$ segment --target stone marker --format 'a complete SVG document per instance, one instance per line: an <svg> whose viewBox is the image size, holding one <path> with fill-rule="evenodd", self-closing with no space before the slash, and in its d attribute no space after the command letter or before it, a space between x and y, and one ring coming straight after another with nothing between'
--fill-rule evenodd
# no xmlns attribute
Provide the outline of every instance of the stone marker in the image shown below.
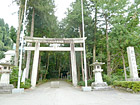
<svg viewBox="0 0 140 105"><path fill-rule="evenodd" d="M95 74L95 82L93 82L91 86L93 90L102 90L110 88L110 86L109 88L106 82L103 82L102 75L102 73L100 73L104 70L102 68L101 70L101 65L105 64L106 63L102 63L97 61L91 65L94 66L94 70L93 71Z"/></svg>
<svg viewBox="0 0 140 105"><path fill-rule="evenodd" d="M138 76L138 72L137 68L135 55L134 48L135 47L128 47L127 50L129 63L130 73L130 78L127 80L132 81L140 81L139 77Z"/></svg>
<svg viewBox="0 0 140 105"><path fill-rule="evenodd" d="M51 84L51 88L59 88L60 83L58 82L60 81L52 81Z"/></svg>

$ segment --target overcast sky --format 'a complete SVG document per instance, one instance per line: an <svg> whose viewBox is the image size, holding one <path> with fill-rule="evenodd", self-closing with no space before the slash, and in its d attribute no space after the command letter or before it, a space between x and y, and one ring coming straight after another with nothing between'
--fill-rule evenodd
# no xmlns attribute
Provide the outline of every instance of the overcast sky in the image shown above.
<svg viewBox="0 0 140 105"><path fill-rule="evenodd" d="M12 0L1 0L0 3L0 18L4 18L5 22L9 24L10 26L12 25L17 28L18 24L18 18L17 13L19 8L18 7L16 4L12 4ZM75 1L76 0L55 0L56 7L56 11L55 15L57 16L59 21L66 16L64 15L66 14L64 14L71 3ZM135 0L131 0L129 1L133 1Z"/></svg>
<svg viewBox="0 0 140 105"><path fill-rule="evenodd" d="M58 16L58 20L60 20L58 21L63 20L61 19L65 17L65 14L64 14L69 6L70 6L71 3L75 1L76 0L55 0L56 8L56 16Z"/></svg>
<svg viewBox="0 0 140 105"><path fill-rule="evenodd" d="M1 0L0 3L0 18L4 18L4 21L10 25L11 26L12 25L16 27L17 27L18 19L17 13L18 9L19 8L15 5L17 4L12 4L12 0Z"/></svg>

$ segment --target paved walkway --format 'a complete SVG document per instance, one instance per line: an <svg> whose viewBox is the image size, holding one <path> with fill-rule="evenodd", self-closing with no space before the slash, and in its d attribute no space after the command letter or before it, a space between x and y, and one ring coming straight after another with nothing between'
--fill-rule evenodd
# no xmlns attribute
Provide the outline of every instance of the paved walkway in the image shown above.
<svg viewBox="0 0 140 105"><path fill-rule="evenodd" d="M81 92L80 88L75 88L73 87L69 84L65 82L61 81L60 84L61 84L60 88L50 88L50 84L49 82L42 85L33 90L28 90L24 92L26 93L20 94L10 94L4 95L0 94L0 105L140 105L140 94L133 94L125 92L121 92L116 90L104 91Z"/></svg>

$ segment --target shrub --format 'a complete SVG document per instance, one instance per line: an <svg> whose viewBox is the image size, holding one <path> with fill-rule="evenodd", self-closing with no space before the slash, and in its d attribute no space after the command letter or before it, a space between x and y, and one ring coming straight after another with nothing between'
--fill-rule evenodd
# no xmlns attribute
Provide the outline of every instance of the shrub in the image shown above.
<svg viewBox="0 0 140 105"><path fill-rule="evenodd" d="M25 80L25 85L22 81L20 87L26 89L30 88L31 86L31 81L32 80L29 79Z"/></svg>
<svg viewBox="0 0 140 105"><path fill-rule="evenodd" d="M88 86L91 86L92 82L96 81L93 79L89 79L87 82ZM81 86L85 86L85 81L82 81L78 82L78 85Z"/></svg>
<svg viewBox="0 0 140 105"><path fill-rule="evenodd" d="M108 85L113 85L113 82L116 81L123 81L124 79L125 78L121 75L118 75L115 73L110 76L112 77L107 76L109 75L103 74L103 80L105 83L106 81Z"/></svg>
<svg viewBox="0 0 140 105"><path fill-rule="evenodd" d="M10 83L14 85L14 87L17 87L18 78L18 74L19 70L18 67L14 67L16 66L12 67L12 71L10 75ZM21 88L25 88L26 89L31 87L31 83L30 79L26 79L28 80L25 80L25 84L21 82L20 85Z"/></svg>
<svg viewBox="0 0 140 105"><path fill-rule="evenodd" d="M17 86L18 78L18 69L19 71L18 67L14 67L16 66L12 67L12 71L10 75L10 83L14 85L15 88Z"/></svg>
<svg viewBox="0 0 140 105"><path fill-rule="evenodd" d="M114 81L113 84L113 86L115 86L127 88L131 89L135 92L140 92L140 82L138 81Z"/></svg>
<svg viewBox="0 0 140 105"><path fill-rule="evenodd" d="M104 74L103 76L103 80L105 83L106 81L108 85L111 85L113 81L114 80L110 77Z"/></svg>
<svg viewBox="0 0 140 105"><path fill-rule="evenodd" d="M85 86L85 82L83 81L81 81L77 83L79 84L77 85L81 86Z"/></svg>

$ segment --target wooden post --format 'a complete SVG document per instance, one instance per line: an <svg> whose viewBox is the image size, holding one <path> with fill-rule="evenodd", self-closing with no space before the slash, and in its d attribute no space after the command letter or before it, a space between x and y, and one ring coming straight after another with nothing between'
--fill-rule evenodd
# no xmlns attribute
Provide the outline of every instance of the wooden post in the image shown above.
<svg viewBox="0 0 140 105"><path fill-rule="evenodd" d="M37 77L38 65L39 55L39 51L40 43L37 42L35 45L35 48L34 57L32 70L31 83L32 88L34 88L36 85Z"/></svg>
<svg viewBox="0 0 140 105"><path fill-rule="evenodd" d="M71 59L72 73L72 81L74 86L76 87L77 85L77 75L76 62L75 51L74 47L74 43L69 44L71 45Z"/></svg>

